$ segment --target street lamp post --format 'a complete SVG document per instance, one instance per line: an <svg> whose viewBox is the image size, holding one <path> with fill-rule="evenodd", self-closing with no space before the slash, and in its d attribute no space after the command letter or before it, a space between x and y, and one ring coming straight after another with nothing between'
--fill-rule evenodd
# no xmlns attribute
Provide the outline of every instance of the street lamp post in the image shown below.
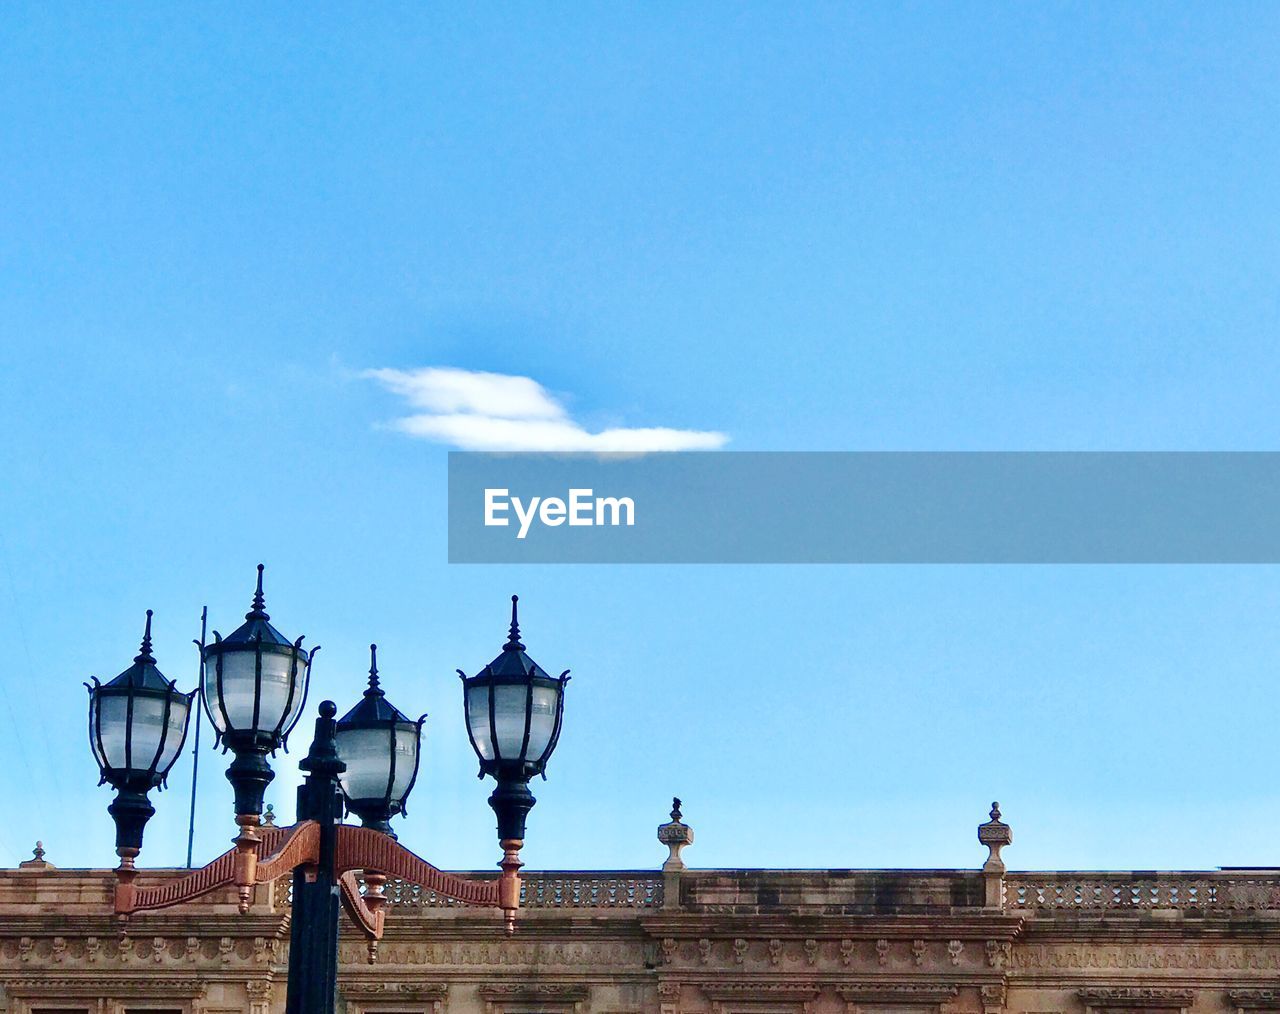
<svg viewBox="0 0 1280 1014"><path fill-rule="evenodd" d="M570 678L568 670L553 678L528 656L520 639L517 608L519 598L513 594L509 636L499 656L472 678L457 669L464 687L464 706L470 740L480 763L479 778L491 774L497 784L488 801L497 816L499 842L504 851L503 868L518 871L528 813L536 802L528 783L535 774L545 778L545 766L557 744L562 723L564 690ZM503 907L507 910L510 928L518 902L518 881L508 878L503 889L517 891L517 896L504 898Z"/></svg>
<svg viewBox="0 0 1280 1014"><path fill-rule="evenodd" d="M233 787L238 833L232 850L184 878L149 887L137 885L135 863L146 822L154 812L147 794L162 783L182 747L195 691L185 695L160 674L151 651L149 612L142 648L133 665L107 684L90 684L90 741L104 781L118 790L109 809L117 825L117 877L114 904L118 917L179 904L228 886L236 886L241 913L249 909L254 887L291 874L292 894L287 1014L331 1014L335 1010L340 906L367 938L371 962L384 928L386 879L394 876L465 904L502 908L507 933L514 931L520 893L519 868L527 814L535 802L527 782L542 773L559 737L567 672L554 679L529 658L520 640L514 595L509 636L500 656L473 677L462 676L468 732L481 764L480 776L493 775L497 785L489 801L496 814L503 855L499 880L470 881L444 873L398 844L389 822L404 809L418 774L421 732L426 716L413 721L387 701L378 675L376 649L372 644L368 687L359 703L338 721L334 702L322 701L310 750L299 766L307 775L298 790L296 824L282 829L261 824L264 791L275 775L269 763L301 716L316 651L284 637L268 622L260 566L253 603L244 623L233 634L202 646L201 698L222 746L235 754L226 774ZM361 828L341 823L345 810L362 818Z"/></svg>

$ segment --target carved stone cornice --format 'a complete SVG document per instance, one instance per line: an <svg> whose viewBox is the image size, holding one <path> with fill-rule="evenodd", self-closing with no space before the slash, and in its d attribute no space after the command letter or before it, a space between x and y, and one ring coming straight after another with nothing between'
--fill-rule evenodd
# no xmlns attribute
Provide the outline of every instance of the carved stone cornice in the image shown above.
<svg viewBox="0 0 1280 1014"><path fill-rule="evenodd" d="M1086 987L1078 990L1077 995L1090 1007L1188 1007L1193 1002L1195 994L1193 989L1158 987Z"/></svg>
<svg viewBox="0 0 1280 1014"><path fill-rule="evenodd" d="M178 979L131 975L127 976L57 977L43 975L30 978L15 978L1 980L6 991L12 996L47 996L53 994L68 998L87 998L108 995L126 998L195 999L203 996L207 985L202 979Z"/></svg>
<svg viewBox="0 0 1280 1014"><path fill-rule="evenodd" d="M1220 972L1280 972L1280 946L1272 942L1237 943L1224 940L1189 942L1169 941L1158 943L1117 942L1095 943L1086 939L1022 946L1013 948L1011 967L1018 971L1053 971L1073 973L1082 970L1152 971L1177 970Z"/></svg>
<svg viewBox="0 0 1280 1014"><path fill-rule="evenodd" d="M340 992L345 996L354 998L392 995L399 999L428 1002L447 1000L449 988L447 984L431 984L407 981L400 982L380 981L351 982L343 983L340 987Z"/></svg>
<svg viewBox="0 0 1280 1014"><path fill-rule="evenodd" d="M698 987L708 999L719 1002L736 1001L746 998L760 996L775 1000L798 1002L810 1001L816 998L820 991L819 986L813 983L781 982L724 982L720 983L699 983Z"/></svg>
<svg viewBox="0 0 1280 1014"><path fill-rule="evenodd" d="M1228 996L1232 1005L1241 1010L1280 1010L1280 989L1261 988L1235 989L1228 991Z"/></svg>
<svg viewBox="0 0 1280 1014"><path fill-rule="evenodd" d="M345 982L339 986L341 996L357 1011L363 1010L363 1004L369 1002L383 1003L387 1001L431 1008L433 1014L441 1014L448 995L448 984L402 981L376 981Z"/></svg>
<svg viewBox="0 0 1280 1014"><path fill-rule="evenodd" d="M480 986L478 992L483 1000L508 1000L514 998L533 1000L551 998L579 1000L587 999L588 990L587 986L576 984L551 983L500 983Z"/></svg>
<svg viewBox="0 0 1280 1014"><path fill-rule="evenodd" d="M955 998L958 993L957 987L930 983L868 981L842 984L836 987L836 991L847 1003L906 1004L940 1004Z"/></svg>
<svg viewBox="0 0 1280 1014"><path fill-rule="evenodd" d="M502 1014L509 1005L533 1004L543 1008L556 1008L563 1011L572 1011L576 1014L584 1014L589 996L589 987L580 984L548 982L544 983L519 982L515 983L498 983L479 986L478 994L485 1003L488 1014Z"/></svg>

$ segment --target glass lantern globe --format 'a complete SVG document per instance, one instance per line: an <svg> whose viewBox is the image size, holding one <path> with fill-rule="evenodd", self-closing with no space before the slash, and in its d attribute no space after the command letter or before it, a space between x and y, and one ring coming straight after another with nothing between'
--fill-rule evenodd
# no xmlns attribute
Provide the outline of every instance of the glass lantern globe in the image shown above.
<svg viewBox="0 0 1280 1014"><path fill-rule="evenodd" d="M245 622L225 639L214 631L215 641L202 648L203 669L202 699L220 742L234 750L243 745L262 746L270 754L285 744L305 705L311 660L309 653L301 647L303 637L291 642L270 624L263 596L263 566L259 564L256 590L250 611L245 615Z"/></svg>
<svg viewBox="0 0 1280 1014"><path fill-rule="evenodd" d="M151 630L152 610L148 610L141 648L130 667L104 685L95 677L92 684L86 684L89 694L89 736L91 749L100 769L100 784L110 783L119 793L110 810L117 823L117 847L140 849L143 825L153 812L145 796L153 788L162 787L185 742L195 690L185 694L160 672L152 653Z"/></svg>
<svg viewBox="0 0 1280 1014"><path fill-rule="evenodd" d="M480 762L481 774L526 780L536 774L545 775L546 765L557 744L562 721L564 688L569 679L568 669L558 677L552 677L528 656L520 639L517 611L518 596L512 596L512 616L509 637L500 655L475 676L467 677L459 670L464 686L464 704L469 738Z"/></svg>
<svg viewBox="0 0 1280 1014"><path fill-rule="evenodd" d="M420 757L421 732L426 714L413 721L388 702L380 686L375 645L370 645L371 659L368 688L359 703L336 723L336 747L339 758L346 766L339 779L348 809L360 817L364 826L376 829L395 837L389 823L391 816L406 812L406 800L416 781Z"/></svg>
<svg viewBox="0 0 1280 1014"><path fill-rule="evenodd" d="M265 790L275 776L266 758L284 746L305 705L311 665L318 646L308 652L301 647L303 637L291 642L270 624L263 596L263 565L258 564L256 592L244 623L225 639L215 631L213 644L202 645L202 701L217 735L216 742L236 755L226 774L235 791L235 812L242 822L255 823L262 813Z"/></svg>

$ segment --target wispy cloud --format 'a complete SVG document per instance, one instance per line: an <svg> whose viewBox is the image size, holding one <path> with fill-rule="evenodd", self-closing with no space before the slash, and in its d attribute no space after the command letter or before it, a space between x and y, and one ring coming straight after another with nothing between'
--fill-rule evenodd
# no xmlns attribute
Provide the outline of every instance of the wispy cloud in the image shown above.
<svg viewBox="0 0 1280 1014"><path fill-rule="evenodd" d="M571 417L563 404L532 378L444 367L428 367L413 370L371 369L362 373L404 399L415 412L395 420L391 426L407 435L477 451L572 451L637 453L718 449L728 441L726 433L657 427L607 429L591 432Z"/></svg>

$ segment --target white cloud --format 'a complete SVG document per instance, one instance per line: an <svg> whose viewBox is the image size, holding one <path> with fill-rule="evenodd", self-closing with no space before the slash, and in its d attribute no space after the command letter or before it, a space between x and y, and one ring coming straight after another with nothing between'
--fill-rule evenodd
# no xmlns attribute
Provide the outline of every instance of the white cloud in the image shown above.
<svg viewBox="0 0 1280 1014"><path fill-rule="evenodd" d="M365 370L362 376L375 380L420 411L394 420L393 427L408 435L476 451L571 451L639 453L662 451L712 450L723 446L729 438L725 433L656 427L644 428L612 428L592 433L570 417L563 404L532 378L441 367L429 367L412 370L379 369Z"/></svg>

